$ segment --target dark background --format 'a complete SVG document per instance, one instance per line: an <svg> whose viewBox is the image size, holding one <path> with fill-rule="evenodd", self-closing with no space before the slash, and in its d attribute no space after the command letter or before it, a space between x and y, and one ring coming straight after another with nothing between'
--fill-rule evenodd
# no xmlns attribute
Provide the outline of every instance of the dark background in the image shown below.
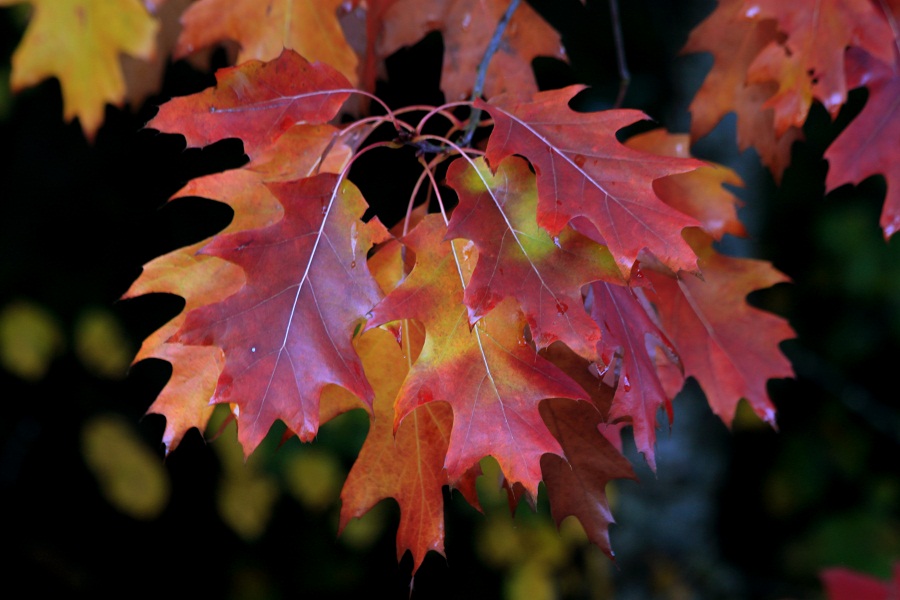
<svg viewBox="0 0 900 600"><path fill-rule="evenodd" d="M162 101L209 87L213 77L182 62L169 66L162 91L136 110L108 108L105 125L89 144L77 124L63 123L59 86L52 80L12 97L7 86L11 54L21 37L23 10L0 10L0 141L7 150L0 171L0 329L23 323L22 306L51 324L49 362L30 375L0 365L0 501L7 558L0 569L5 589L78 595L114 593L126 597L188 592L223 598L338 597L385 591L394 598L408 596L410 557L396 563L396 504L384 502L370 522L373 533L337 538L335 491L320 505L291 489L297 479L328 479L317 471L292 472L292 464L323 465L346 472L365 432L365 421L352 416L325 428L313 446L265 444L245 469L271 485L265 527L249 534L221 516L222 489L241 481L223 448L231 431L209 444L194 430L168 458L160 445L164 419L144 414L169 376L166 363L146 360L123 373L141 341L181 309L180 299L159 295L118 302L147 260L213 233L229 222L229 209L208 200L188 199L165 205L167 198L193 177L242 164L241 144L233 139L202 150L185 150L183 139L142 129ZM414 580L417 597L537 597L545 589L567 598L814 598L823 594L816 574L825 566L843 565L884 578L900 555L898 452L900 421L894 378L900 353L900 265L897 242L885 243L877 224L886 185L880 177L824 195L824 149L866 99L858 90L835 124L817 105L780 187L760 166L754 152L738 153L732 116L694 149L700 157L729 164L743 175L749 240L726 240L723 250L770 260L794 282L752 295L752 301L789 319L799 338L782 345L799 377L769 384L780 422L778 433L742 417L730 432L711 414L695 385L676 398L672 432L661 431L656 476L630 452L642 482L617 483L613 492L615 566L576 534L552 535L546 508L520 510L514 522L489 501L486 519L455 496L447 496L447 559L431 553ZM624 106L640 108L672 131L687 131L689 100L712 61L708 56L677 57L689 31L714 7L711 2L623 1L622 23L632 80ZM583 108L607 108L617 92L618 80L607 2L532 2L562 32L572 66L538 60L535 65L544 88L580 82L594 86L581 100ZM168 493L150 516L140 517L114 501L96 459L89 458L90 432L112 421L166 481ZM390 103L439 102L440 36L434 35L389 61L389 82L378 91ZM351 176L381 215L391 215L412 184L399 175L386 178L381 155L360 163ZM0 333L6 352L21 346L15 335ZM100 334L89 344L86 323L99 323ZM224 53L218 52L212 64L224 66Z"/></svg>

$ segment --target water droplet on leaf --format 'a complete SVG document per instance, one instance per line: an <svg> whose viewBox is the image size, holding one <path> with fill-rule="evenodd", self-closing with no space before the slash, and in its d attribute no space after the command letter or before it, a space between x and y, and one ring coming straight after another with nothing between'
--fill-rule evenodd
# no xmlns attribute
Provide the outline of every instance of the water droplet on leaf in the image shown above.
<svg viewBox="0 0 900 600"><path fill-rule="evenodd" d="M563 316L566 313L568 309L568 305L558 300L557 299L556 304L556 305L558 313L559 316Z"/></svg>

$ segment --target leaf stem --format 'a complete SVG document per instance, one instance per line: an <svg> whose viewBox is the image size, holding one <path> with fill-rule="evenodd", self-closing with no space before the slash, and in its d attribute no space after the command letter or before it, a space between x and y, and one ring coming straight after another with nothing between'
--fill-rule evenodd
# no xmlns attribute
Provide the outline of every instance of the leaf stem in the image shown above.
<svg viewBox="0 0 900 600"><path fill-rule="evenodd" d="M445 155L438 155L429 162L425 162L424 157L419 156L418 160L423 167L423 171L420 175L415 185L409 200L403 226L402 233L403 236L407 235L416 199L422 184L429 173L433 173L434 168L444 160ZM429 177L433 181L433 177Z"/></svg>
<svg viewBox="0 0 900 600"><path fill-rule="evenodd" d="M621 108L626 93L630 83L631 77L626 61L622 30L618 4L618 0L609 0L609 3L618 68L620 79L620 84L618 93L613 108Z"/></svg>
<svg viewBox="0 0 900 600"><path fill-rule="evenodd" d="M397 116L409 113L416 112L421 112L426 113L415 127L415 132L420 133L425 122L433 116L438 115L442 116L450 122L453 128L458 129L461 125L460 120L449 110L461 105L467 105L467 102L458 102L439 106L421 105L408 106L394 111Z"/></svg>
<svg viewBox="0 0 900 600"><path fill-rule="evenodd" d="M480 108L474 107L474 102L482 96L488 67L500 44L501 39L512 16L521 0L512 0L499 21L477 71L477 75L471 98L473 105L468 123L458 144L465 147L470 145L475 130L478 126L482 112Z"/></svg>

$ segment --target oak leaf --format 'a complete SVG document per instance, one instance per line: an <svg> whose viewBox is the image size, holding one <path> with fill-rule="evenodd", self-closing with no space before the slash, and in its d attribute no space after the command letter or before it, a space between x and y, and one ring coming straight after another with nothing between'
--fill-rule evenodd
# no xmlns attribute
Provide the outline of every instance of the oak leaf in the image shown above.
<svg viewBox="0 0 900 600"><path fill-rule="evenodd" d="M319 400L323 390L329 383L345 387L371 406L373 392L350 340L368 311L379 301L381 294L365 263L368 249L388 235L378 221L359 221L367 206L355 186L329 173L293 182L268 184L285 209L284 218L270 227L217 236L201 252L223 258L243 268L248 284L224 301L189 311L183 325L171 341L192 345L216 345L225 351L225 366L212 400L217 403L229 402L237 406L239 437L247 456L255 449L276 419L280 419L303 440L313 439L319 424Z"/></svg>
<svg viewBox="0 0 900 600"><path fill-rule="evenodd" d="M693 171L669 176L654 181L653 186L659 197L668 205L698 220L702 229L719 241L726 234L743 236L747 233L737 215L737 208L741 206L740 200L723 186L743 187L743 182L736 172L721 165L709 163ZM689 136L682 134L672 134L661 128L630 137L625 144L632 148L661 155L691 158Z"/></svg>
<svg viewBox="0 0 900 600"><path fill-rule="evenodd" d="M738 146L742 150L752 147L756 149L763 163L769 167L777 180L790 163L792 142L802 138L802 130L798 127L790 127L780 135L776 135L774 111L763 106L779 86L776 82L748 83L747 74L750 66L762 50L778 38L777 23L772 19L748 19L742 0L721 0L717 8L692 31L682 53L708 52L713 54L714 62L703 83L691 102L689 109L692 115L691 138L696 140L708 134L730 112L736 113Z"/></svg>
<svg viewBox="0 0 900 600"><path fill-rule="evenodd" d="M164 132L179 133L185 136L189 147L204 146L223 139L235 137L243 141L245 152L252 157L296 124L314 125L327 123L336 115L353 90L346 78L330 66L323 64L312 64L292 50L285 50L271 62L249 61L238 66L220 69L216 74L216 86L193 95L175 98L163 105L147 127Z"/></svg>
<svg viewBox="0 0 900 600"><path fill-rule="evenodd" d="M744 0L742 9L747 17L757 19L776 19L778 30L787 35L784 40L770 41L759 53L748 68L747 83L777 82L778 89L762 106L774 109L776 134L780 137L792 126L802 128L813 100L819 100L833 117L846 101L847 91L844 58L847 47L859 47L888 64L893 62L893 34L888 23L869 0L796 0L789 2L778 0Z"/></svg>
<svg viewBox="0 0 900 600"><path fill-rule="evenodd" d="M68 120L78 117L87 138L92 139L103 121L105 103L121 105L125 97L125 85L119 60L121 53L149 60L154 54L158 25L139 0L28 0L33 6L33 16L23 39L13 55L11 84L14 91L34 85L47 77L57 77L60 82L64 104L64 116ZM0 5L16 4L24 0L0 0Z"/></svg>
<svg viewBox="0 0 900 600"><path fill-rule="evenodd" d="M390 496L397 500L400 510L400 522L397 533L398 562L407 550L413 555L413 573L418 569L428 551L444 552L443 486L451 484L444 465L453 419L450 406L442 402L429 403L413 410L401 423L394 435L394 401L414 359L415 346L410 344L410 322L404 322L405 335L402 348L387 331L377 328L368 331L360 337L356 345L365 370L375 392L374 413L369 432L341 492L342 504L339 529L343 530L351 518L361 517L379 501Z"/></svg>
<svg viewBox="0 0 900 600"><path fill-rule="evenodd" d="M395 405L395 431L415 408L437 401L449 402L453 410L453 423L445 465L451 482L456 482L484 456L494 456L511 485L520 484L535 499L540 478L540 457L546 453L562 454L562 449L540 418L538 403L547 398L587 399L584 391L559 369L539 356L525 338L525 321L513 300L507 299L496 305L489 315L470 328L467 309L463 301L465 288L477 258L473 242L445 241L446 228L440 216L428 215L401 241L416 254L415 267L406 279L372 310L369 328L396 320L415 319L424 325L426 333L424 346L401 389Z"/></svg>
<svg viewBox="0 0 900 600"><path fill-rule="evenodd" d="M609 556L613 556L609 538L609 525L614 522L606 495L606 484L613 479L636 479L629 462L614 445L599 430L605 426L611 402L612 389L591 372L589 362L558 343L541 353L576 380L589 395L591 402L575 402L553 399L541 403L541 413L545 422L564 450L567 461L552 453L541 458L542 470L550 504L551 513L558 526L567 516L575 516L583 526L589 539Z"/></svg>
<svg viewBox="0 0 900 600"><path fill-rule="evenodd" d="M151 293L168 293L180 296L186 300L185 310L145 340L135 358L134 363L152 357L170 362L173 370L169 380L147 412L165 416L166 423L163 440L167 453L175 449L187 431L193 427L205 431L213 408L209 402L224 364L224 356L220 348L212 346L196 346L167 342L183 323L186 312L209 303L223 300L240 289L245 283L244 274L237 266L216 257L194 255L191 251L178 250L159 257L144 266L142 274L122 297L129 298Z"/></svg>
<svg viewBox="0 0 900 600"><path fill-rule="evenodd" d="M628 277L639 253L645 248L673 269L696 270L696 256L680 234L684 228L699 225L696 220L664 204L653 191L653 181L671 174L690 171L704 164L693 159L660 156L627 148L616 139L616 131L647 117L637 110L610 110L591 113L576 113L567 104L584 87L572 86L563 89L537 93L531 99L506 95L486 103L479 101L475 105L490 113L494 120L494 130L489 139L485 157L494 170L510 154L524 155L535 169L539 196L537 222L552 236L557 236L572 219L579 216L586 217L601 235L624 277Z"/></svg>
<svg viewBox="0 0 900 600"><path fill-rule="evenodd" d="M657 364L660 352L666 357L674 356L675 352L663 331L658 327L635 294L641 293L626 286L597 282L591 285L592 300L591 315L600 326L602 333L601 354L614 357L611 362L614 369L617 360L621 360L618 383L608 417L610 422L624 422L633 425L635 445L644 456L651 469L655 470L655 445L657 422L656 415L659 408L665 406L671 420L671 398L657 372Z"/></svg>
<svg viewBox="0 0 900 600"><path fill-rule="evenodd" d="M510 157L501 162L493 175L481 158L471 165L464 161L455 161L447 172L448 183L458 194L459 202L450 219L447 236L453 238L464 238L474 241L478 249L478 262L465 292L464 300L469 312L470 323L474 323L506 297L515 298L524 312L536 346L543 349L559 339L585 358L594 358L600 331L584 309L582 286L599 279L620 280L618 270L606 248L566 227L555 239L538 226L535 217L537 205L537 189L534 175L525 161L517 157Z"/></svg>
<svg viewBox="0 0 900 600"><path fill-rule="evenodd" d="M885 582L867 574L842 567L834 567L823 570L820 574L828 600L854 600L858 599L875 600L891 600L900 594L900 563L894 563L892 578Z"/></svg>
<svg viewBox="0 0 900 600"><path fill-rule="evenodd" d="M397 0L389 6L382 17L382 29L376 49L379 57L387 57L403 47L415 44L430 31L441 31L444 47L441 87L447 102L465 100L471 96L480 64L499 20L509 5L509 0ZM504 34L504 39L487 69L483 94L488 98L512 91L531 93L538 91L531 63L538 55L563 59L565 55L559 34L525 2L515 10Z"/></svg>
<svg viewBox="0 0 900 600"><path fill-rule="evenodd" d="M775 409L766 391L767 379L794 376L790 364L778 348L781 341L794 337L793 331L784 319L751 306L745 300L750 292L787 281L787 277L763 261L728 257L717 253L712 246L712 239L697 228L685 233L698 254L702 278L682 271L676 278L647 268L646 273L652 284L653 300L663 328L676 350L684 369L685 376L693 376L701 386L714 413L729 425L733 420L739 400L745 398L759 417L771 425L775 425Z"/></svg>
<svg viewBox="0 0 900 600"><path fill-rule="evenodd" d="M900 227L900 169L896 155L897 146L896 141L900 135L900 78L893 69L882 64L865 53L852 51L848 53L853 81L868 88L869 96L861 112L841 133L826 151L825 157L829 164L825 190L830 191L845 183L859 183L870 175L883 174L887 181L887 193L880 220L885 237L891 237Z"/></svg>
<svg viewBox="0 0 900 600"><path fill-rule="evenodd" d="M221 349L208 346L192 346L167 341L183 324L186 313L201 306L221 301L239 290L246 283L244 272L236 265L217 257L196 253L206 242L202 242L189 247L179 249L157 258L144 265L141 275L122 297L129 298L150 293L168 293L180 296L186 300L184 311L145 340L135 359L156 358L169 361L173 369L172 377L147 412L166 416L166 426L163 439L167 452L175 449L186 431L194 426L204 431L212 409L209 403L224 364ZM342 170L348 158L348 148L335 141L337 130L329 125L310 126L296 125L243 167L194 179L171 198L198 196L225 202L234 210L234 218L222 233L226 234L244 230L267 227L283 219L283 207L265 184L278 181L288 181L314 175L317 171L334 172ZM327 158L321 158L330 149Z"/></svg>
<svg viewBox="0 0 900 600"><path fill-rule="evenodd" d="M240 47L236 63L243 63L249 60L269 61L279 56L285 48L293 50L311 62L323 62L334 68L355 85L357 81L357 55L344 36L337 16L345 0L270 0L263 2L256 0L199 0L189 7L182 16L183 29L178 39L174 54L175 58L181 58L199 49L228 40L236 42Z"/></svg>

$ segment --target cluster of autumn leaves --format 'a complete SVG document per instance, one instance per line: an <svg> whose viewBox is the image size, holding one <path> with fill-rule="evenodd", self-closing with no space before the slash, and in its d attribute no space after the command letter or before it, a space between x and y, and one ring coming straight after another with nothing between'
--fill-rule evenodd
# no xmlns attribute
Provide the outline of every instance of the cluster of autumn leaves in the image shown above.
<svg viewBox="0 0 900 600"><path fill-rule="evenodd" d="M880 224L888 238L900 227L900 192L895 141L900 133L898 60L900 4L897 0L805 0L797 3L774 0L720 0L718 8L692 32L683 52L711 52L714 57L713 66L691 104L691 133L694 140L710 132L723 117L733 111L737 117L737 138L741 149L753 147L778 180L790 161L793 142L804 138L802 129L813 103L819 102L834 119L846 103L849 90L865 86L869 95L863 110L835 140L824 155L829 164L826 192L848 183L858 183L872 175L884 175L889 185Z"/></svg>
<svg viewBox="0 0 900 600"><path fill-rule="evenodd" d="M786 280L766 262L722 256L713 247L725 234L742 235L735 198L722 184L740 185L734 172L689 157L690 137L655 130L619 143L616 132L646 117L633 109L578 114L567 106L580 87L538 92L529 64L537 54L564 58L558 34L525 3L516 10L486 73L483 97L466 102L495 26L509 4L506 0L322 2L311 3L199 0L184 11L174 45L176 58L226 40L238 43L237 66L218 71L216 87L165 103L147 127L184 136L191 148L240 137L249 161L244 167L194 179L173 197L200 196L227 203L235 212L230 226L210 239L150 261L124 297L163 292L184 297L185 310L146 340L136 359L159 358L172 363L172 377L149 410L166 416L165 445L173 450L190 427L205 428L215 404L230 406L245 453L250 455L278 419L304 441L312 440L321 424L349 409L363 408L372 415L369 434L341 494L341 527L387 496L399 502L398 557L409 549L417 569L428 550L443 551L443 486L452 486L478 507L474 484L482 457L496 458L512 499L534 499L543 480L555 520L576 515L594 543L610 553L605 485L610 479L634 477L621 451L621 428L631 426L636 446L653 467L658 409L667 409L688 376L697 379L715 413L730 424L741 398L766 422L775 423L765 382L793 373L777 345L793 335L785 320L748 306L746 294ZM870 85L871 101L889 101L895 53L888 14L867 0L818 0L820 21L803 18L811 2L724 1L692 34L686 50L714 52L714 69L692 105L695 136L705 134L726 112L737 111L740 143L752 146L779 173L814 99L836 112L853 85ZM53 0L53 6L35 0L35 17L13 64L18 87L50 73L61 77L68 115L78 115L88 135L99 125L95 99L77 90L84 66L44 65L34 46L48 35L47 14L72 10L79 36L95 36L104 57L152 53L155 21L136 0ZM387 124L398 130L396 143L420 147L424 181L442 210L431 214L411 205L406 219L389 230L378 219L362 220L368 204L346 175L373 128ZM349 116L347 111L380 104L369 94L385 57L435 30L442 32L445 50L441 82L448 106ZM833 148L830 188L886 167L880 163L850 167L853 157L876 150L855 150L841 137ZM492 128L482 148L459 147L453 140L473 108L484 112ZM424 133L426 123L447 121L446 136ZM120 80L98 102L122 100ZM442 162L448 164L444 183L434 178ZM71 65L100 60L85 53ZM877 37L860 33L877 21ZM118 36L96 34L110 26Z"/></svg>

